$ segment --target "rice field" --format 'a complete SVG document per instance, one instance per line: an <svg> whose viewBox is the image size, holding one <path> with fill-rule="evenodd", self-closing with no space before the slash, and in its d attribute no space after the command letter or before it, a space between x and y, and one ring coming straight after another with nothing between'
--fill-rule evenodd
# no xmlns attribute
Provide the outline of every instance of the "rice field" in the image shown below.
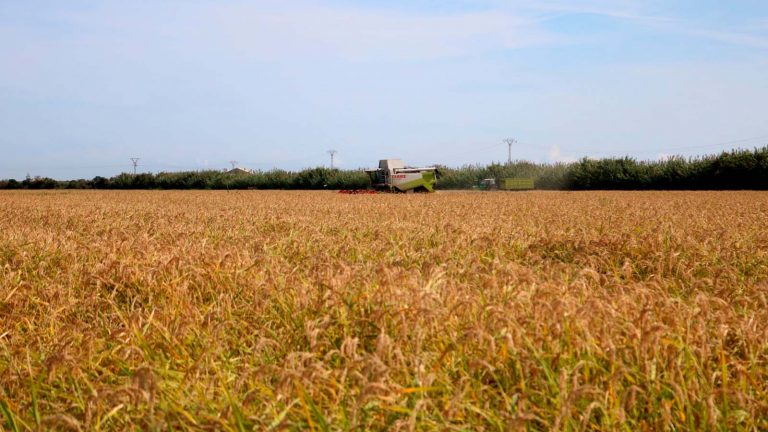
<svg viewBox="0 0 768 432"><path fill-rule="evenodd" d="M425 195L341 195L330 192L274 191L8 191L0 193L0 429L11 430L620 430L767 430L768 422L768 194L759 192L441 192Z"/></svg>

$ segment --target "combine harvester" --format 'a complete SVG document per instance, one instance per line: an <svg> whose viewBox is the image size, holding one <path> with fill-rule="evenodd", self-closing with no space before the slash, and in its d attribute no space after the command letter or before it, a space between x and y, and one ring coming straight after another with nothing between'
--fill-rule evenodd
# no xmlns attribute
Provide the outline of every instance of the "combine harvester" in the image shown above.
<svg viewBox="0 0 768 432"><path fill-rule="evenodd" d="M379 168L364 170L370 177L373 190L341 190L340 193L350 194L373 193L377 191L410 193L415 192L433 192L435 185L440 174L436 167L406 167L401 159L385 159L379 161Z"/></svg>

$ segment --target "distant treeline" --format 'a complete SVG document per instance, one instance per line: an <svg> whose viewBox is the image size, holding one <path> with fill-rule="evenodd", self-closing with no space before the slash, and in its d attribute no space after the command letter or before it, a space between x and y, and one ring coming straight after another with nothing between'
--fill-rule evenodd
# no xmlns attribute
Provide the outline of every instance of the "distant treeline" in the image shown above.
<svg viewBox="0 0 768 432"><path fill-rule="evenodd" d="M714 155L692 158L675 157L658 161L640 161L630 158L584 159L571 163L540 164L522 161L509 164L469 165L458 168L440 167L441 177L438 182L438 189L469 189L485 178L502 179L512 177L534 178L536 189L575 190L694 190L699 189L714 190L751 189L768 190L768 146L752 150L735 150ZM368 176L360 170L343 170L324 168L313 168L295 172L282 170L260 171L252 173L234 174L218 171L171 172L131 174L125 173L112 177L61 181L43 177L29 177L23 181L11 180L0 180L0 189L331 189L363 189L369 186Z"/></svg>

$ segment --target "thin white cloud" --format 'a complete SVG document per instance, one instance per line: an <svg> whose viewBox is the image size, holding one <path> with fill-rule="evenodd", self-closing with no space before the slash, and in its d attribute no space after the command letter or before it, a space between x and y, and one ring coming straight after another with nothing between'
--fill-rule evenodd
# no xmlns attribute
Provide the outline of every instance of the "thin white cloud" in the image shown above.
<svg viewBox="0 0 768 432"><path fill-rule="evenodd" d="M649 1L641 2L634 0L585 0L573 1L561 0L557 1L541 0L530 0L519 6L520 10L531 11L537 15L542 15L544 19L566 15L595 15L618 19L645 22L661 22L676 21L670 17L655 15L649 11Z"/></svg>
<svg viewBox="0 0 768 432"><path fill-rule="evenodd" d="M330 7L290 7L266 10L257 6L237 4L216 7L209 16L206 29L212 39L224 46L233 48L242 54L260 57L279 58L297 55L323 57L338 57L356 59L416 59L421 60L472 55L490 51L538 46L563 42L562 38L539 27L535 21L520 15L497 11L467 13L448 15L426 15L384 10Z"/></svg>
<svg viewBox="0 0 768 432"><path fill-rule="evenodd" d="M558 1L539 0L529 3L527 7L542 13L548 13L558 15L586 14L603 16L623 20L628 20L665 33L674 33L704 39L748 47L762 49L768 48L768 37L765 33L768 28L768 18L759 18L742 26L737 30L717 27L711 23L698 23L691 20L678 17L657 15L652 12L656 9L654 2L630 0L612 1L597 0L577 1L562 0Z"/></svg>

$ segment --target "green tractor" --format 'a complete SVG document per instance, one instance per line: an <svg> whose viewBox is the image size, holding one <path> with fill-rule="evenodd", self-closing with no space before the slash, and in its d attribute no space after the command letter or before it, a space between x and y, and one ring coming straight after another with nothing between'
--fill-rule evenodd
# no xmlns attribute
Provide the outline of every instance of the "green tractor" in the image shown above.
<svg viewBox="0 0 768 432"><path fill-rule="evenodd" d="M473 189L486 191L499 190L505 190L509 191L518 190L531 190L535 188L534 179L530 178L505 178L501 180L501 184L497 183L495 178L487 178L479 181L477 185L473 186Z"/></svg>
<svg viewBox="0 0 768 432"><path fill-rule="evenodd" d="M479 181L477 185L473 187L474 189L486 191L498 190L498 186L495 178L487 178Z"/></svg>

